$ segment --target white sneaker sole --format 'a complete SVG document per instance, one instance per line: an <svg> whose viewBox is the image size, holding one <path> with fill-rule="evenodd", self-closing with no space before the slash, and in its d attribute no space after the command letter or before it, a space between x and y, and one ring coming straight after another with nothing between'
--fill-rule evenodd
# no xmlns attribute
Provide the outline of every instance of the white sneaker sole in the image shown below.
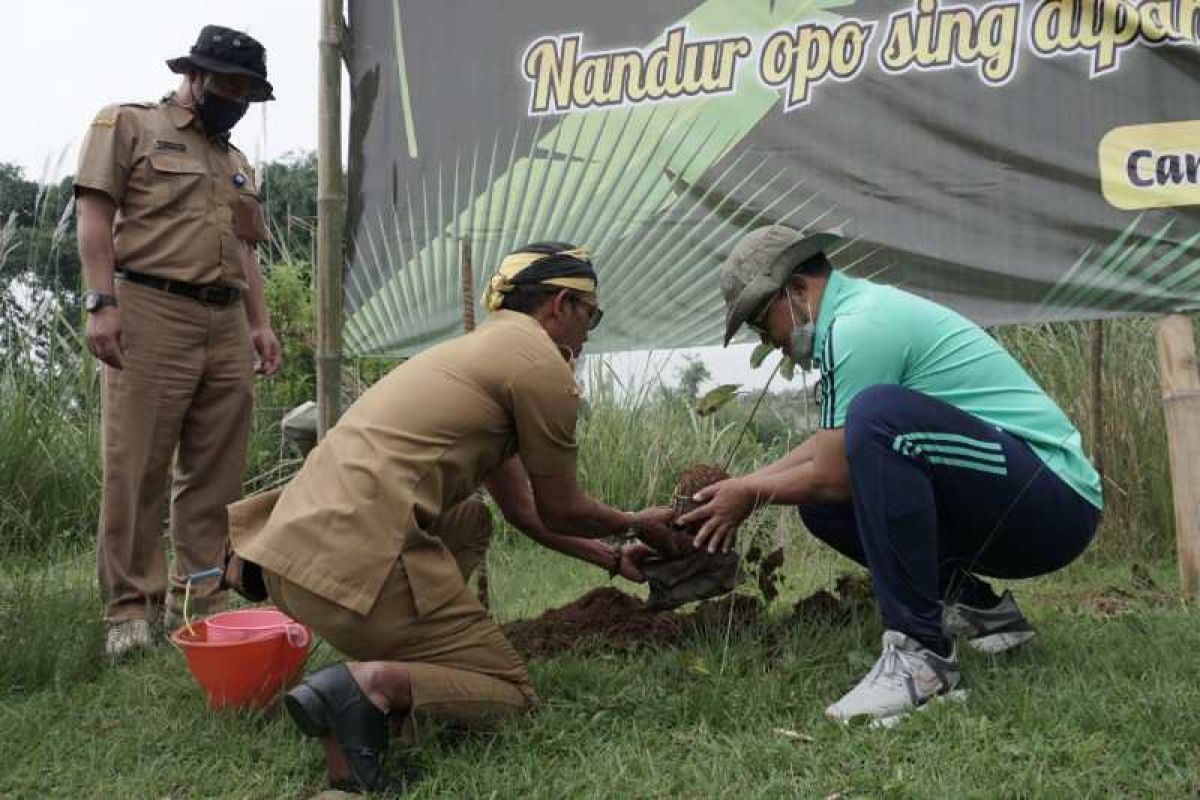
<svg viewBox="0 0 1200 800"><path fill-rule="evenodd" d="M912 710L903 712L892 716L872 719L867 726L873 729L891 729L908 717L913 711L924 712L934 705L943 701L963 702L967 700L969 691L965 689L957 689L944 694L933 697L926 703Z"/></svg>
<svg viewBox="0 0 1200 800"><path fill-rule="evenodd" d="M984 636L968 641L969 646L977 652L990 655L996 655L1017 647L1029 641L1036 635L1035 631L1030 630L1026 631L1004 632Z"/></svg>
<svg viewBox="0 0 1200 800"><path fill-rule="evenodd" d="M940 701L948 700L961 703L967 699L969 689L956 689L943 694L936 695L920 706L883 717L873 717L868 714L859 714L851 717L843 718L833 717L826 714L826 719L847 726L856 725L865 725L872 728L891 728L914 711L924 711Z"/></svg>

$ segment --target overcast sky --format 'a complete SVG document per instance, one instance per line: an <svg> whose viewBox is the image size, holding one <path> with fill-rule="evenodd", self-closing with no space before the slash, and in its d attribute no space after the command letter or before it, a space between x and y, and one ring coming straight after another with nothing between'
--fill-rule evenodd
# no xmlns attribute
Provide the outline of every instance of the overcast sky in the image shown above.
<svg viewBox="0 0 1200 800"><path fill-rule="evenodd" d="M0 0L0 21L7 35L0 51L0 77L8 122L0 127L0 161L19 164L29 179L54 182L74 172L80 139L98 110L109 103L156 100L176 86L179 78L168 70L164 60L186 54L204 24L218 24L248 32L266 46L268 72L278 100L257 105L233 131L233 141L256 163L273 160L293 150L316 150L318 0L24 0ZM640 353L614 357L618 373L631 378L661 375L672 382L683 356L689 353L702 357L714 376L707 386L728 382L760 387L769 373L768 366L752 371L748 367L750 346L653 354ZM348 120L349 88L343 88L343 113ZM775 389L787 386L777 379Z"/></svg>
<svg viewBox="0 0 1200 800"><path fill-rule="evenodd" d="M249 32L266 46L269 75L278 101L255 105L250 115L234 129L234 141L256 162L271 160L293 149L315 149L318 5L317 0L116 0L0 0L6 42L0 50L0 71L8 121L0 131L0 160L21 165L30 179L57 178L73 173L79 143L96 111L112 102L156 100L177 85L179 78L168 70L164 61L188 52L203 24L219 24Z"/></svg>

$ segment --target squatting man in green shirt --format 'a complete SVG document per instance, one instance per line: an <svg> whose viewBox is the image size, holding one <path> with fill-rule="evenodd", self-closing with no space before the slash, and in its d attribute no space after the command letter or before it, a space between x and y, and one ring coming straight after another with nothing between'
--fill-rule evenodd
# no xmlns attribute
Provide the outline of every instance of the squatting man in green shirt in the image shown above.
<svg viewBox="0 0 1200 800"><path fill-rule="evenodd" d="M763 504L794 505L809 532L869 569L885 629L879 661L855 687L824 711L828 719L893 718L960 687L957 638L984 652L999 653L1027 641L1035 634L1007 590L1001 598L978 575L1007 579L1026 578L1058 570L1079 556L1093 537L1103 507L1099 477L1082 452L1080 436L1060 409L1000 345L973 323L948 308L901 290L850 277L832 267L826 255L838 240L827 233L806 237L785 226L768 226L744 236L721 269L721 288L727 307L726 345L744 323L802 365L810 363L820 372L820 430L782 458L754 472L706 487L695 498L706 503L679 522L699 527L694 544L712 551L728 550L743 519Z"/></svg>

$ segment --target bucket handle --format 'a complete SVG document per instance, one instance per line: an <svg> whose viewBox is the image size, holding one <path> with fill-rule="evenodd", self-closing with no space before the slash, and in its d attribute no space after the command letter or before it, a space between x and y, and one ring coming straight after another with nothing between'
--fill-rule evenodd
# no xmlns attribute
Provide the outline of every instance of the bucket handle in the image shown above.
<svg viewBox="0 0 1200 800"><path fill-rule="evenodd" d="M187 575L185 579L185 589L182 613L186 629L190 635L196 635L192 627L189 611L189 604L192 582L221 576L223 571L218 567L214 567L209 569L204 570Z"/></svg>
<svg viewBox="0 0 1200 800"><path fill-rule="evenodd" d="M288 644L296 649L307 647L311 641L311 634L305 626L297 623L288 623L285 627L285 633Z"/></svg>

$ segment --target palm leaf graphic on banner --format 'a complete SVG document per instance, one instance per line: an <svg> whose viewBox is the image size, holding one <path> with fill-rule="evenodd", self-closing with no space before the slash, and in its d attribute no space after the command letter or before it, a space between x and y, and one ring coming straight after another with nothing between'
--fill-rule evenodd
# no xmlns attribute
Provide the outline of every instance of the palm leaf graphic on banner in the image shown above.
<svg viewBox="0 0 1200 800"><path fill-rule="evenodd" d="M1146 237L1137 233L1143 224L1143 216L1138 216L1110 243L1098 253L1086 250L1042 302L1039 311L1041 319L1076 318L1083 312L1100 308L1116 314L1143 314L1200 307L1195 300L1200 294L1200 259L1191 258L1189 254L1200 242L1200 232L1193 233L1174 244L1168 237L1178 222L1173 218Z"/></svg>
<svg viewBox="0 0 1200 800"><path fill-rule="evenodd" d="M408 354L461 331L459 241L471 239L476 300L500 257L530 240L562 240L589 245L597 264L607 317L588 345L591 352L634 348L652 339L661 348L712 342L724 327L716 275L720 259L748 228L782 222L803 230L843 229L848 220L830 203L790 178L771 155L744 148L736 155L731 151L780 98L745 74L734 94L534 119L505 139L496 136L448 163L424 164L419 177L411 171L393 207L362 223L356 239L356 266L347 272L345 344L350 354ZM837 20L827 11L848 5L846 0L746 4L709 0L680 21L698 35L731 29L762 32L805 19Z"/></svg>

